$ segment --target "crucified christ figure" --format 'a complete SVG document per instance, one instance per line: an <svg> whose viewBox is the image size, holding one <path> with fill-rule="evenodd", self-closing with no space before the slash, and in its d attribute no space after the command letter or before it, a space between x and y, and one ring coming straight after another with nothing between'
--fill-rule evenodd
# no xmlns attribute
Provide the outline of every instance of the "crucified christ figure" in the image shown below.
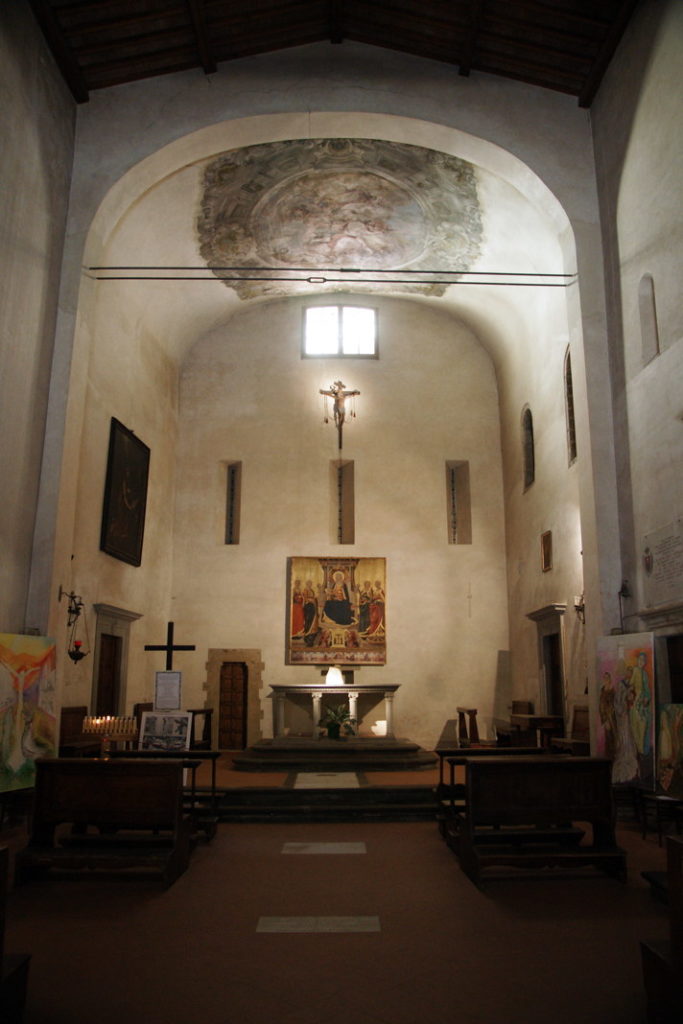
<svg viewBox="0 0 683 1024"><path fill-rule="evenodd" d="M346 399L360 394L359 390L346 390L342 381L335 381L328 390L320 389L320 394L329 397L333 398L334 420L338 431L339 441L339 449L342 449L342 429L346 416ZM327 416L324 421L327 422Z"/></svg>

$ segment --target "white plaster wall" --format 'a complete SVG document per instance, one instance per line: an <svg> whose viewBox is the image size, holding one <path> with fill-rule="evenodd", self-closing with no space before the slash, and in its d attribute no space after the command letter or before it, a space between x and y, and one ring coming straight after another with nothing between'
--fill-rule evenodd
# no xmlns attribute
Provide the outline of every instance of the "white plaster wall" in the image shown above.
<svg viewBox="0 0 683 1024"><path fill-rule="evenodd" d="M626 604L628 630L640 628L636 613L643 603L641 551L643 535L683 517L683 399L680 383L683 378L683 315L680 302L680 268L683 257L683 215L680 207L683 190L683 122L680 115L683 92L680 73L680 54L683 43L683 5L675 1L641 6L602 85L594 110L595 150L601 174L601 199L611 282L614 385L618 416L616 438L620 470L620 510L624 527L624 576L629 577L635 598ZM654 277L660 355L644 366L638 299L639 282L645 273Z"/></svg>
<svg viewBox="0 0 683 1024"><path fill-rule="evenodd" d="M230 147L281 138L354 134L430 146L476 161L482 169L481 185L494 181L501 201L500 181L523 197L535 226L543 225L544 244L523 262L534 269L575 270L587 273L581 294L589 297L584 313L575 290L569 297L571 320L560 300L537 302L525 295L481 288L477 298L455 290L443 304L474 328L493 356L500 388L506 488L512 500L508 533L510 565L532 564L541 520L557 522L556 553L564 571L540 582L525 575L522 590L511 572L511 591L519 617L545 601L545 591L553 590L553 601L573 596L577 576L575 506L580 491L583 544L589 546L592 585L599 606L604 564L613 564L619 540L602 528L615 506L613 451L601 428L592 433L589 419L609 428L611 414L606 370L596 195L587 114L566 97L481 75L465 80L438 65L353 44L334 49L323 44L232 63L209 80L194 71L98 93L81 109L68 246L69 274L65 279L57 346L62 367L70 360L74 312L78 304L75 359L71 366L67 434L75 443L88 425L96 381L105 380L103 371L87 377L90 345L110 344L112 361L119 357L119 347L144 332L133 324L144 306L144 327L174 365L211 324L223 323L240 304L206 284L200 301L175 284L121 286L104 300L119 334L102 322L99 306L105 287L81 278L79 303L76 277L79 263L140 262L159 254L153 243L166 224L175 225L174 244L163 248L163 257L174 263L194 262L188 234L192 224L188 206L164 203L153 217L156 183L165 179L172 192L200 160ZM515 382L525 383L534 364L544 371L524 400L548 410L543 433L561 469L546 473L534 492L540 508L542 493L557 512L543 516L515 503L521 394ZM63 472L60 507L51 514L46 502L43 520L58 523L54 570L44 581L42 600L71 569L77 514L72 495L83 491L72 462ZM568 336L577 347L575 384L582 458L579 468L580 487L573 485L559 454L565 436L561 365ZM513 644L521 652L515 685L526 690L537 666L534 640L524 619L514 631ZM505 219L508 236L491 235L489 252L503 258L515 253L515 220ZM175 616L175 598L159 587L153 609L160 622ZM156 625L146 618L137 629L143 643L158 639ZM127 230L141 212L146 234ZM163 392L153 384L144 394L152 403ZM175 429L174 413L161 403L168 413L168 438ZM583 351L582 316L589 329L587 350ZM112 386L111 406L121 406L121 398ZM139 244L133 251L123 243L134 236ZM600 505L595 494L595 479L601 480ZM148 686L141 676L132 687ZM60 615L53 601L50 618ZM97 568L88 555L83 564Z"/></svg>
<svg viewBox="0 0 683 1024"><path fill-rule="evenodd" d="M457 705L478 706L484 724L491 719L500 651L508 646L502 477L497 386L491 359L467 329L453 317L408 300L379 299L381 357L375 361L301 360L302 300L285 299L247 308L197 342L184 363L181 379L173 597L174 614L197 647L197 654L182 656L197 700L209 647L255 647L263 650L265 683L318 682L319 669L284 665L287 557L297 555L384 556L387 560L388 665L358 670L358 681L400 683L396 709L400 733L432 748ZM329 464L337 455L337 430L323 423L319 389L337 378L360 391L357 419L345 426L343 457L355 462L356 544L339 546L330 528ZM445 462L450 459L470 460L473 544L447 544ZM225 461L243 462L241 539L239 545L224 545ZM264 699L264 731L269 735L271 701Z"/></svg>
<svg viewBox="0 0 683 1024"><path fill-rule="evenodd" d="M9 0L0 6L0 473L5 497L0 504L0 631L15 632L42 624L25 618L34 524L42 454L58 287L69 190L75 126L75 107L25 4Z"/></svg>
<svg viewBox="0 0 683 1024"><path fill-rule="evenodd" d="M83 597L90 641L94 641L96 626L95 605L102 602L145 617L132 624L123 706L129 710L136 700L148 699L153 693L153 670L164 668L164 656L145 653L144 643L165 642L173 561L173 525L178 373L155 329L154 317L145 315L144 295L138 284L112 286L94 285L92 322L80 326L87 339L76 367L84 395L80 434L74 431L74 454L67 469L75 522L70 540L69 584ZM148 491L142 564L137 568L100 551L100 533L111 417L118 419L151 449ZM92 676L95 668L92 657L74 665L64 665L64 704L90 703Z"/></svg>

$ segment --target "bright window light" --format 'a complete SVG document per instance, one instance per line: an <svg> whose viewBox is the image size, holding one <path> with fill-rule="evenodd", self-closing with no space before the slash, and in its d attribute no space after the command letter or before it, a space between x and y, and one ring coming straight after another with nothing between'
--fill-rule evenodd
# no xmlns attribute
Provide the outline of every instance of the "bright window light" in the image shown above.
<svg viewBox="0 0 683 1024"><path fill-rule="evenodd" d="M304 343L304 356L376 356L377 314L375 308L336 305L334 306L313 306L306 309L305 314Z"/></svg>

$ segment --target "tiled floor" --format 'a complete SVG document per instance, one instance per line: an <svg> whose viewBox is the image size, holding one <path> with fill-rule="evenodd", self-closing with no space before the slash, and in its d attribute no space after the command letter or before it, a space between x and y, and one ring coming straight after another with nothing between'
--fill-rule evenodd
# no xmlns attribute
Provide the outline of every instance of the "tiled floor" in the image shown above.
<svg viewBox="0 0 683 1024"><path fill-rule="evenodd" d="M633 829L620 835L629 852L629 881L626 885L593 873L579 879L537 878L492 882L481 892L465 878L433 823L221 825L213 842L196 847L188 871L166 892L155 883L36 881L11 893L6 938L7 951L32 953L27 1024L375 1024L495 1024L640 1024L645 1017L638 941L662 939L667 933L666 911L652 900L639 870L663 866L664 856L653 835L643 842Z"/></svg>

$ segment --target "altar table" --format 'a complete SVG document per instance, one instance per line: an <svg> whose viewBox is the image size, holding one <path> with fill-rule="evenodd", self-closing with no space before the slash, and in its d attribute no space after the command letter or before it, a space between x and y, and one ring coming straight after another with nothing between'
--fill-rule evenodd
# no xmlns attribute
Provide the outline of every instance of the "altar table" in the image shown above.
<svg viewBox="0 0 683 1024"><path fill-rule="evenodd" d="M286 700L293 695L305 694L310 695L312 702L313 734L315 737L322 710L322 695L341 695L348 698L350 718L358 719L357 709L359 696L366 694L380 694L385 699L386 737L393 737L393 697L401 684L358 684L335 686L315 684L270 684L273 692L269 695L275 699L275 737L284 736L284 709Z"/></svg>

